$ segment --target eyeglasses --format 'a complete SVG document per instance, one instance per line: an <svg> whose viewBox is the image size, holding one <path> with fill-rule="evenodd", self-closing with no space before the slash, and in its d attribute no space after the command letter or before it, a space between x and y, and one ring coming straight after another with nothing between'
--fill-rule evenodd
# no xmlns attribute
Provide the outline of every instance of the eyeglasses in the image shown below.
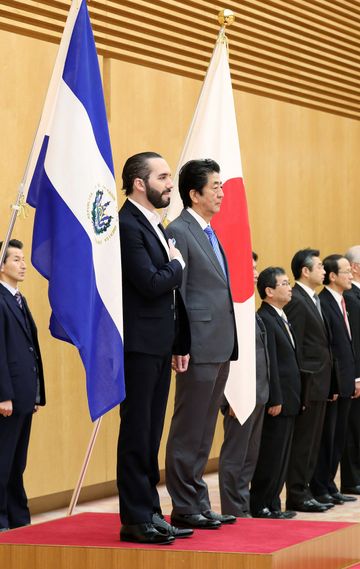
<svg viewBox="0 0 360 569"><path fill-rule="evenodd" d="M268 287L271 288L282 287L291 286L291 285L290 281L286 280L280 283L276 283L275 287Z"/></svg>
<svg viewBox="0 0 360 569"><path fill-rule="evenodd" d="M349 269L350 270L338 271L338 275L339 274L351 275L352 273L353 272Z"/></svg>

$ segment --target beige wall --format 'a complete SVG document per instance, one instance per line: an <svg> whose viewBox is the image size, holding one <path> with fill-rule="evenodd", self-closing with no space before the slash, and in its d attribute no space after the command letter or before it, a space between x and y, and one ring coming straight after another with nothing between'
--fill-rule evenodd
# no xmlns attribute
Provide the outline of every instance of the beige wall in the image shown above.
<svg viewBox="0 0 360 569"><path fill-rule="evenodd" d="M237 91L235 96L254 247L260 255L260 268L270 264L280 264L288 268L293 251L304 246L319 246L324 254L341 251L360 240L358 226L360 166L359 156L360 122ZM83 369L74 348L52 338L48 331L49 310L46 282L29 264L27 279L23 287L38 325L46 373L48 405L35 417L26 476L29 498L70 490L75 484L92 427L87 410ZM106 88L116 175L121 188L121 168L126 157L141 150L152 149L164 154L174 171L202 84L198 81L115 60L108 60L105 67ZM2 128L1 145L0 198L3 207L0 222L0 235L4 235L10 213L9 209L21 180L41 110L56 53L56 47L51 44L5 32L0 32L1 63L0 68L0 123ZM113 480L115 476L115 460L118 414L116 409L105 417L86 480L87 486ZM25 241L28 259L30 252L33 212L29 207L29 218L17 222L13 235ZM221 441L221 429L218 429L212 455L217 457ZM172 402L170 398L164 439L168 428ZM164 452L162 447L160 458L161 468L164 463Z"/></svg>

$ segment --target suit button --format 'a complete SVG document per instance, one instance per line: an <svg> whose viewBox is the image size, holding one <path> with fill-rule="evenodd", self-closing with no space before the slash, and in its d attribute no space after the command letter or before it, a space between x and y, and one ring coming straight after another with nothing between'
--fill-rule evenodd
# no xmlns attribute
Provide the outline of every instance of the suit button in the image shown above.
<svg viewBox="0 0 360 569"><path fill-rule="evenodd" d="M36 374L37 370L37 367L35 366L34 365L33 370Z"/></svg>
<svg viewBox="0 0 360 569"><path fill-rule="evenodd" d="M174 310L175 308L174 304L170 304L172 305L170 306L171 310Z"/></svg>
<svg viewBox="0 0 360 569"><path fill-rule="evenodd" d="M33 352L34 351L33 347L30 346L29 349L30 352Z"/></svg>

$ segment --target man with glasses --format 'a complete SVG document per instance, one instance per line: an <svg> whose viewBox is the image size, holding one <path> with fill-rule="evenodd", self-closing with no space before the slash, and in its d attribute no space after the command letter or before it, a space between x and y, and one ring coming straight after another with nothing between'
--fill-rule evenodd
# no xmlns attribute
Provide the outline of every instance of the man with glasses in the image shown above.
<svg viewBox="0 0 360 569"><path fill-rule="evenodd" d="M309 248L298 251L294 256L291 263L291 267L296 283L292 290L292 299L284 309L291 324L291 328L296 338L298 360L301 369L302 391L302 411L295 421L295 428L286 481L287 497L286 505L289 509L307 512L323 512L332 507L331 503L326 504L317 502L311 492L309 486L317 462L326 408L326 402L330 396L331 384L331 355L328 331L321 310L319 298L316 293L316 288L323 284L325 273L319 251Z"/></svg>
<svg viewBox="0 0 360 569"><path fill-rule="evenodd" d="M261 518L290 518L296 514L291 511L281 512L280 494L285 481L293 434L295 419L300 409L300 393L301 389L300 372L297 362L295 340L283 308L291 301L292 292L288 277L283 269L279 267L269 267L260 273L257 284L259 295L263 301L258 313L266 327L270 365L270 394L265 413L258 461L251 486L250 495L251 516Z"/></svg>
<svg viewBox="0 0 360 569"><path fill-rule="evenodd" d="M345 449L341 461L341 493L360 494L360 398L352 400L349 418ZM353 277L351 289L344 291L344 296L349 316L353 345L355 353L357 368L359 368L360 360L360 245L355 245L346 252L346 257L350 263Z"/></svg>
<svg viewBox="0 0 360 569"><path fill-rule="evenodd" d="M212 217L220 210L223 194L219 165L213 160L190 160L180 169L179 190L184 207L179 217L168 226L169 233L173 236L186 264L181 289L190 320L191 340L190 360L188 370L183 374L176 376L175 406L166 451L166 484L173 503L172 522L179 527L186 527L202 529L216 529L223 523L233 523L237 519L231 515L221 515L211 510L207 486L203 478L211 447L219 409L229 371L230 360L237 359L237 340L234 313L229 283L229 275L225 254L210 224Z"/></svg>
<svg viewBox="0 0 360 569"><path fill-rule="evenodd" d="M324 258L325 277L324 282L325 286L319 296L321 303L321 310L329 326L333 359L333 376L336 383L334 391L338 396L336 400L328 401L326 411L318 461L310 487L313 494L318 501L326 503L342 504L346 501L352 501L357 499L340 493L335 483L335 478L339 464L345 445L349 415L352 397L358 397L360 393L360 388L358 380L359 372L356 368L356 364L352 341L352 334L343 294L345 290L350 290L352 285L352 274L349 261L342 255L334 254Z"/></svg>

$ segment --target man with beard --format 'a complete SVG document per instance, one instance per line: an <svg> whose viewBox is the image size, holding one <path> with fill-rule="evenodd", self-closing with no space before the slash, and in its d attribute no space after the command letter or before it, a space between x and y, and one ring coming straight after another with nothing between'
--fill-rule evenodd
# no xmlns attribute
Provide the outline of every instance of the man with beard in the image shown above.
<svg viewBox="0 0 360 569"><path fill-rule="evenodd" d="M126 398L120 408L121 422L118 445L118 457L117 478L120 502L120 515L122 524L120 535L122 541L153 544L169 544L177 537L186 537L192 534L191 530L175 528L166 522L162 515L156 486L159 481L158 454L170 382L172 353L177 368L181 373L187 369L190 337L186 315L178 289L181 285L185 264L180 252L167 237L156 209L168 206L173 184L168 164L158 153L145 152L133 156L126 161L123 171L123 186L127 199L119 213L123 275L124 333L124 355Z"/></svg>

